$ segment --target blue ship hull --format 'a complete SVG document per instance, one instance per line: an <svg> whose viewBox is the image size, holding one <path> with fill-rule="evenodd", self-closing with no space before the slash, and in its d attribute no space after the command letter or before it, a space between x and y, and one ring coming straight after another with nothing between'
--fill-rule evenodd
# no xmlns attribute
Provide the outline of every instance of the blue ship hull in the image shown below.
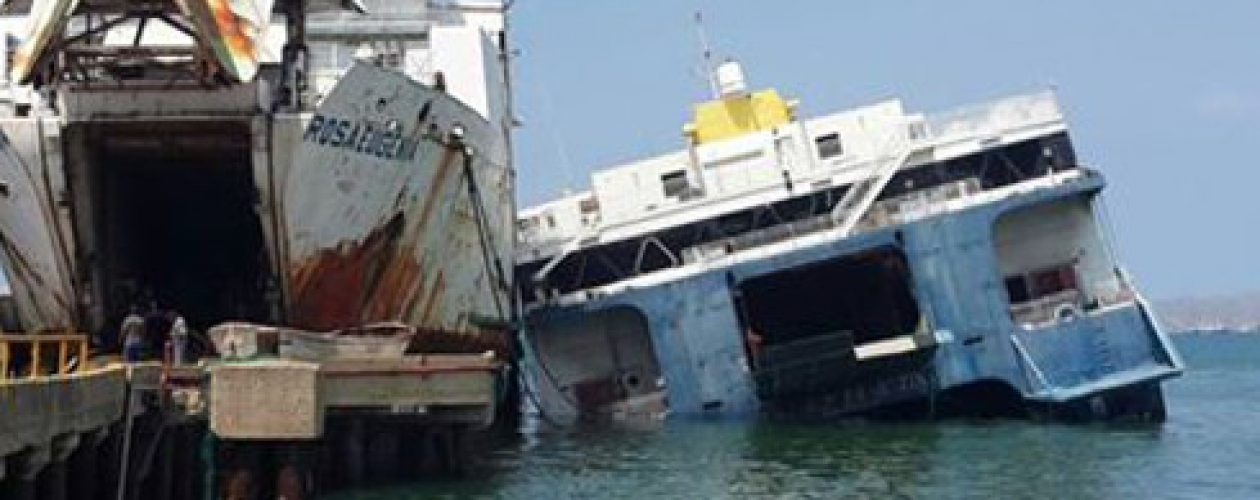
<svg viewBox="0 0 1260 500"><path fill-rule="evenodd" d="M1181 373L1183 363L1146 304L1136 292L1127 301L1057 312L1053 321L1033 325L1016 323L995 250L994 226L1003 215L1058 200L1093 199L1106 185L1100 174L1089 172L1071 181L845 237L664 279L587 292L582 300L536 307L528 314L523 334L530 361L527 368L542 411L554 414L579 414L585 408L659 392L670 415L738 416L761 413L831 417L894 410L932 414L998 411L1073 418L1135 417L1162 421L1164 413L1158 382ZM855 359L852 338L832 337L835 356L827 357L828 347L797 347L822 361L787 364L772 376L756 366L764 361L739 303L741 287L767 276L881 249L894 249L904 257L911 292L921 315L916 331L906 337L911 350L866 361ZM604 331L612 361L600 362L590 347L555 338L593 329ZM592 373L635 373L631 378L584 386L572 382L582 370ZM637 348L618 340L618 334L638 322L650 340ZM589 318L601 315L633 317L632 321L612 320L591 328ZM800 289L790 291L803 297L823 290Z"/></svg>

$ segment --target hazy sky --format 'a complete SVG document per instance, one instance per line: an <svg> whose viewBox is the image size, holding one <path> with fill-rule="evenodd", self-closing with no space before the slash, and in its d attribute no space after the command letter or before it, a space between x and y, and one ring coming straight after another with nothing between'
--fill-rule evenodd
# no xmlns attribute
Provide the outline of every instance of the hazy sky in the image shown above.
<svg viewBox="0 0 1260 500"><path fill-rule="evenodd" d="M673 0L599 1L519 0L514 8L513 37L520 54L515 63L518 109L525 124L515 136L521 201L535 204L569 188L587 188L589 171L681 147L680 127L689 118L689 105L707 93L698 75L699 52L692 12L702 9L710 39L719 56L739 58L753 88L771 86L802 101L803 115L820 115L889 97L899 97L913 110L934 111L1054 85L1066 110L1080 159L1110 177L1108 196L1123 260L1150 297L1161 298L1260 289L1260 165L1253 150L1260 142L1260 1L1012 1L767 1Z"/></svg>

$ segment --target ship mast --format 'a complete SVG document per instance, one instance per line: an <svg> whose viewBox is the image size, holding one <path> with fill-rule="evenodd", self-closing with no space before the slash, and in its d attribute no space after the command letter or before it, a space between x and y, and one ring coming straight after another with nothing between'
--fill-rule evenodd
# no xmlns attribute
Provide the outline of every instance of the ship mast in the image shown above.
<svg viewBox="0 0 1260 500"><path fill-rule="evenodd" d="M710 97L715 99L720 97L719 85L716 76L716 69L713 63L713 51L705 29L702 11L698 10L694 14L694 19L697 37L701 50L701 67L710 93Z"/></svg>

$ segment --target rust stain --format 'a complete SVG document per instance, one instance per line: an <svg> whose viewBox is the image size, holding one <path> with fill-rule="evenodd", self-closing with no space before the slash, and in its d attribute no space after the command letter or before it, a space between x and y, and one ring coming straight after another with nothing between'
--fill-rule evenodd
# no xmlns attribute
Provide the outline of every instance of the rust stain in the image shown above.
<svg viewBox="0 0 1260 500"><path fill-rule="evenodd" d="M445 292L445 280L444 273L439 272L433 288L428 297L421 315L421 324L428 324L431 320L438 298L441 294Z"/></svg>
<svg viewBox="0 0 1260 500"><path fill-rule="evenodd" d="M291 320L296 326L322 330L337 329L365 323L402 319L423 294L424 258L417 255L415 244L428 225L437 203L450 201L441 196L461 153L447 149L437 165L428 190L421 199L420 209L413 212L402 208L385 224L372 232L360 243L333 249L325 249L294 267L291 276L292 290ZM445 291L439 262L434 262L439 266L432 289L428 291L428 308ZM423 325L428 323L432 310L424 313Z"/></svg>
<svg viewBox="0 0 1260 500"><path fill-rule="evenodd" d="M395 251L397 241L388 234L389 225L370 234L359 246L348 249L324 249L312 258L297 266L292 278L294 289L291 319L296 327L322 330L333 330L372 321L382 321L389 318L374 318L366 316L364 302L372 286L369 280L373 269L380 269Z"/></svg>
<svg viewBox="0 0 1260 500"><path fill-rule="evenodd" d="M406 301L404 308L409 320L415 320L415 312L419 306L421 299L425 297L425 283L421 280L416 280L413 284L411 289L406 296ZM445 291L438 286L443 273L439 268L437 275L439 281L435 281L434 287L432 288L431 293L442 293ZM423 269L425 265L424 257L422 255L421 260L421 268Z"/></svg>
<svg viewBox="0 0 1260 500"><path fill-rule="evenodd" d="M389 262L375 270L375 276L369 277L369 283L375 284L369 296L365 302L363 315L368 318L379 318L398 319L403 312L401 305L406 301L399 295L406 293L411 284L420 280L423 267L420 262L411 257L414 247L406 246L400 248Z"/></svg>

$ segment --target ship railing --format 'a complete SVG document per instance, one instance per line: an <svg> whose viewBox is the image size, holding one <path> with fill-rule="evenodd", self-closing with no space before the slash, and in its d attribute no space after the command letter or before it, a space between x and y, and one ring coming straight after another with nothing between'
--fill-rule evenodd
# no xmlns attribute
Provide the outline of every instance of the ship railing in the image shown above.
<svg viewBox="0 0 1260 500"><path fill-rule="evenodd" d="M35 378L53 375L65 375L82 370L89 355L89 342L88 335L68 333L13 334L0 332L0 380L7 380L13 378Z"/></svg>
<svg viewBox="0 0 1260 500"><path fill-rule="evenodd" d="M831 214L838 224L842 236L846 236L853 231L893 177L904 167L911 157L925 142L911 139L908 124L904 127L896 127L879 150L883 152L877 161L873 175L852 184L844 194L841 200L833 209Z"/></svg>
<svg viewBox="0 0 1260 500"><path fill-rule="evenodd" d="M982 190L977 179L965 179L877 202L862 216L851 234L906 222L934 215L945 211L949 201L965 198ZM692 263L771 244L797 237L839 228L840 223L832 214L823 214L789 223L780 224L688 248L683 253L685 263ZM848 212L841 212L840 221L848 217Z"/></svg>
<svg viewBox="0 0 1260 500"><path fill-rule="evenodd" d="M1111 291L1103 293L1094 293L1093 298L1096 303L1098 308L1105 308L1113 306L1129 304L1136 302L1137 298L1136 292L1130 287L1128 283L1120 282L1118 287Z"/></svg>
<svg viewBox="0 0 1260 500"><path fill-rule="evenodd" d="M872 206L855 227L855 232L904 223L929 217L950 210L950 201L964 199L984 190L978 178L968 178L911 192L879 201Z"/></svg>
<svg viewBox="0 0 1260 500"><path fill-rule="evenodd" d="M978 178L967 178L876 201L859 217L851 232L841 236L847 236L884 227L912 222L955 210L958 206L957 202L983 193L985 189ZM775 243L797 237L841 227L841 222L849 217L852 210L856 210L861 207L853 207L834 214L824 214L789 223L780 224L683 249L684 263L689 263L716 258L729 254ZM1097 175L1093 171L1081 168L1085 175ZM1127 283L1122 280L1118 288L1124 289L1129 288ZM1130 300L1121 298L1120 303Z"/></svg>
<svg viewBox="0 0 1260 500"><path fill-rule="evenodd" d="M836 228L838 224L830 214L823 214L793 222L780 224L715 241L687 248L683 253L683 263L692 263L775 243L796 237Z"/></svg>
<svg viewBox="0 0 1260 500"><path fill-rule="evenodd" d="M1113 291L1101 293L1093 292L1088 293L1078 289L1069 289L1025 302L1010 305L1009 309L1013 321L1017 324L1028 326L1036 326L1071 320L1080 316L1115 307L1134 303L1136 299L1135 293L1125 285Z"/></svg>
<svg viewBox="0 0 1260 500"><path fill-rule="evenodd" d="M1039 92L1010 97L994 101L966 107L927 116L926 120L928 133L937 140L951 137L983 135L990 132L1061 120L1062 114L1055 95L1051 89Z"/></svg>
<svg viewBox="0 0 1260 500"><path fill-rule="evenodd" d="M1012 318L1017 324L1034 325L1048 323L1060 319L1065 319L1066 315L1079 313L1080 309L1083 304L1084 296L1079 290L1069 289L1027 301L1013 304L1009 308Z"/></svg>
<svg viewBox="0 0 1260 500"><path fill-rule="evenodd" d="M516 254L518 262L529 262L551 256L561 252L564 248L572 239L571 237L553 236L543 238L534 238L520 237L518 240Z"/></svg>

